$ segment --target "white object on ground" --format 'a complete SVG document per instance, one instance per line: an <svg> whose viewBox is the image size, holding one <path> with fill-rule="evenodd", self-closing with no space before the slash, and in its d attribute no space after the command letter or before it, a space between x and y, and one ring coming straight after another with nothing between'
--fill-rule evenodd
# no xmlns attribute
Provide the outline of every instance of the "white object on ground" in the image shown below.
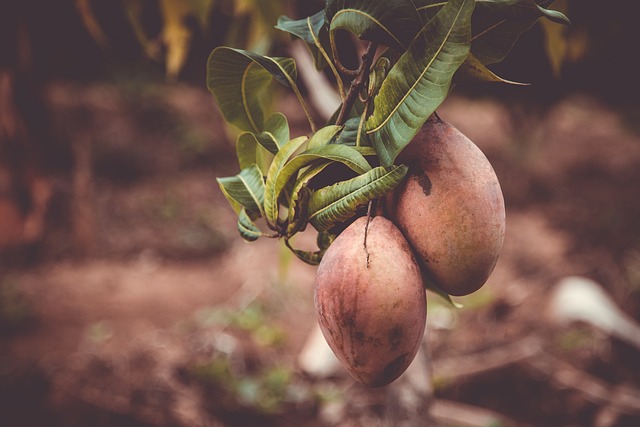
<svg viewBox="0 0 640 427"><path fill-rule="evenodd" d="M551 314L558 320L563 322L580 321L590 324L608 334L626 342L634 346L640 350L640 326L636 321L621 310L599 284L587 278L576 276L571 276L563 279L557 284L550 301Z"/></svg>
<svg viewBox="0 0 640 427"><path fill-rule="evenodd" d="M307 374L320 378L326 378L338 372L341 366L339 361L327 343L317 323L309 335L303 348L298 357L298 366Z"/></svg>

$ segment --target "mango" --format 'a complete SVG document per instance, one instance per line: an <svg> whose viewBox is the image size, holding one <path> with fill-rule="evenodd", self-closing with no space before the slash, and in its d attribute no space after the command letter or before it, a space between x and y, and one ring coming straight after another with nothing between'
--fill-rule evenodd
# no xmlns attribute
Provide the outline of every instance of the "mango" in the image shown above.
<svg viewBox="0 0 640 427"><path fill-rule="evenodd" d="M479 289L487 280L496 265L503 243L505 231L505 208L503 195L495 171L481 150L468 138L457 129L433 115L400 154L396 162L408 165L409 171L406 180L387 197L388 216L401 231L412 247L427 282L449 294L457 296L466 295Z"/></svg>
<svg viewBox="0 0 640 427"><path fill-rule="evenodd" d="M328 249L319 265L314 286L314 299L319 325L327 342L348 372L358 381L368 386L379 387L390 383L402 374L414 358L420 346L424 331L426 318L426 297L420 271L409 245L397 227L389 220L381 216L370 218L368 225L366 217L358 218L341 233Z"/></svg>

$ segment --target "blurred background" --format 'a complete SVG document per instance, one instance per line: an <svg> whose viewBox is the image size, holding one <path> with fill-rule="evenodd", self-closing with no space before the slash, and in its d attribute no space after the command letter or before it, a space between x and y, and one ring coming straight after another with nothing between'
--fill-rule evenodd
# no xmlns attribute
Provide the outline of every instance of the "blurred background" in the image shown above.
<svg viewBox="0 0 640 427"><path fill-rule="evenodd" d="M430 374L413 376L413 390L404 378L388 390L366 390L354 384L316 342L312 290L314 269L293 258L279 241L241 242L233 215L214 178L237 173L232 130L225 126L205 85L205 65L211 49L224 44L276 56L290 56L291 39L272 28L280 14L301 18L321 10L324 2L305 0L23 0L0 5L0 418L5 426L337 426L390 425L495 426L640 426L640 66L636 59L640 37L637 2L564 0L555 3L574 23L568 28L539 23L523 35L507 60L491 69L507 79L532 83L530 87L481 84L458 86L438 112L480 146L492 163L501 182L507 206L507 233L503 254L489 282L474 295L455 299L465 307L456 309L429 293L426 350L419 358ZM295 136L309 132L291 94L278 90L274 107L287 115ZM419 398L419 405L396 400L406 392Z"/></svg>

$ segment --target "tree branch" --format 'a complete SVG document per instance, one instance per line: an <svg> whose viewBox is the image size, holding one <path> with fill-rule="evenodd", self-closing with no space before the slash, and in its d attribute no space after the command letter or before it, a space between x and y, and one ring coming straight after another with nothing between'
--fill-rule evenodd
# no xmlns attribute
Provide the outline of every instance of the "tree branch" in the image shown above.
<svg viewBox="0 0 640 427"><path fill-rule="evenodd" d="M343 104L338 117L336 121L336 125L341 126L346 122L348 115L354 104L363 86L368 80L373 61L378 45L377 43L371 42L362 57L362 61L358 70L357 76L352 81L346 98Z"/></svg>

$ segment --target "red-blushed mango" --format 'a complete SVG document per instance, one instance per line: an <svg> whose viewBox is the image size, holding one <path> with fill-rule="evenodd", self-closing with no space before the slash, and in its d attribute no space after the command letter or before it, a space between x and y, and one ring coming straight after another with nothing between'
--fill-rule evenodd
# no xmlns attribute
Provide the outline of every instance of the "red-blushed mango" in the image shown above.
<svg viewBox="0 0 640 427"><path fill-rule="evenodd" d="M389 384L404 372L416 355L423 336L426 318L426 297L420 271L406 239L392 222L381 216L372 217L367 228L367 217L359 218L346 228L329 247L318 268L314 289L314 298L319 325L328 344L349 373L358 381L368 386L377 387Z"/></svg>
<svg viewBox="0 0 640 427"><path fill-rule="evenodd" d="M498 259L503 243L505 231L505 205L499 182L492 166L479 148L456 128L433 116L401 153L396 162L407 164L410 169L406 180L391 193L387 200L389 216L402 232L412 247L427 279L449 294L459 296L474 292L484 284L493 270Z"/></svg>

